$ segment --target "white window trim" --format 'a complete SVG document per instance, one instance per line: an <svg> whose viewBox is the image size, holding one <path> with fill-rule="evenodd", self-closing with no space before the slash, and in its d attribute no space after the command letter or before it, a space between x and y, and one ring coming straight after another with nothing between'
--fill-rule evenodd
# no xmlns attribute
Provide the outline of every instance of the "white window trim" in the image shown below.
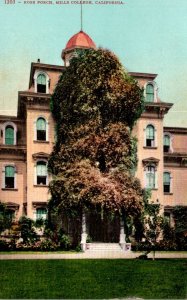
<svg viewBox="0 0 187 300"><path fill-rule="evenodd" d="M5 168L9 166L11 166L15 168L15 172L14 175L15 173L14 180L14 188L12 189L17 189L17 168L15 164L11 162L10 163L6 162L8 163L3 164L2 169L2 189L6 189L5 184Z"/></svg>
<svg viewBox="0 0 187 300"><path fill-rule="evenodd" d="M144 169L144 188L147 189L152 189L150 190L158 189L158 180L157 167L153 164L149 164L151 165L147 165ZM154 167L155 171L155 187L151 188L147 187L147 178L146 174L147 176L148 167Z"/></svg>
<svg viewBox="0 0 187 300"><path fill-rule="evenodd" d="M144 88L144 92L145 102L148 103L150 103L146 101L146 88L148 84L151 84L153 86L154 92L154 100L153 98L154 101L152 102L158 102L158 89L157 85L155 81L149 81L145 83Z"/></svg>
<svg viewBox="0 0 187 300"><path fill-rule="evenodd" d="M9 126L13 127L14 131L14 141L13 145L16 145L17 143L17 127L15 123L11 122L7 122L2 125L3 137L3 143L5 146L5 130L7 126Z"/></svg>
<svg viewBox="0 0 187 300"><path fill-rule="evenodd" d="M46 164L46 169L48 165L48 161L46 159L40 158L42 159L37 159L34 165L34 185L38 186L37 185L37 163L42 161L43 162L47 163ZM49 175L47 171L46 181L46 185L41 185L44 187L48 186L49 184Z"/></svg>
<svg viewBox="0 0 187 300"><path fill-rule="evenodd" d="M151 124L153 123L148 123L144 129L144 147L148 147L146 144L146 139L147 141L146 136L146 130L148 126L152 126L154 129L154 145L149 147L157 147L157 130L155 126L156 125Z"/></svg>
<svg viewBox="0 0 187 300"><path fill-rule="evenodd" d="M36 141L40 142L40 140L37 140L37 128L36 123L37 125L37 121L39 118L43 118L45 120L46 124L46 140L45 140L41 142L46 142L44 141L48 142L49 140L49 123L47 119L42 115L41 115L37 117L34 122L34 141Z"/></svg>
<svg viewBox="0 0 187 300"><path fill-rule="evenodd" d="M170 192L168 193L173 193L173 178L171 174L172 174L171 171L167 170L164 170L163 174L164 176L164 173L169 173L170 177ZM163 194L164 192L164 180L163 182Z"/></svg>
<svg viewBox="0 0 187 300"><path fill-rule="evenodd" d="M36 72L35 70L34 79L34 89L35 93L39 92L37 90L37 79L39 75L45 75L46 77L46 94L49 94L49 85L50 79L47 73L46 73L42 71L37 70Z"/></svg>
<svg viewBox="0 0 187 300"><path fill-rule="evenodd" d="M163 137L164 140L164 136L167 135L170 137L170 148L169 149L172 154L173 152L173 145L172 147L173 141L173 135L170 135L172 134L168 132L164 132ZM164 142L163 145L164 147Z"/></svg>

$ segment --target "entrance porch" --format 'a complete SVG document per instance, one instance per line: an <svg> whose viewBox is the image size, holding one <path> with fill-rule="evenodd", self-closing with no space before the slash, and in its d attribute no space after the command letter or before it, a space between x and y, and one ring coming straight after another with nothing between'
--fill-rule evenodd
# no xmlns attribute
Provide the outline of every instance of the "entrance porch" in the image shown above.
<svg viewBox="0 0 187 300"><path fill-rule="evenodd" d="M124 223L123 219L119 216L115 216L112 218L108 216L106 212L102 214L94 213L82 213L82 224L81 245L81 249L84 251L131 251L131 244L126 242L126 237L124 229Z"/></svg>

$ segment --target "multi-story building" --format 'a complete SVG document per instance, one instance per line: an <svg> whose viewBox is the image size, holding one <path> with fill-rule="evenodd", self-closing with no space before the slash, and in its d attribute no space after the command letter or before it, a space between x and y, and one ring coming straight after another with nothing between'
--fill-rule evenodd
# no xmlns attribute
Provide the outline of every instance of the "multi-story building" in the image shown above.
<svg viewBox="0 0 187 300"><path fill-rule="evenodd" d="M32 219L45 218L47 212L46 208L50 195L48 190L49 176L47 172L47 165L48 157L53 148L54 142L54 128L55 124L50 111L50 98L61 74L68 65L71 58L75 55L77 50L81 48L96 48L95 44L89 36L81 31L72 37L71 37L62 53L62 58L64 61L64 66L60 66L41 63L38 59L38 63L31 63L29 86L28 90L18 92L18 108L17 117L4 116L0 116L0 126L1 130L0 141L0 180L1 184L0 195L0 201L5 203L11 214L18 218L25 215ZM162 102L157 95L156 74L138 73L130 73L144 89L145 94L146 108L136 124L133 131L138 140L138 166L136 176L140 179L142 186L152 190L152 199L161 203L165 213L168 217L172 218L172 209L177 205L187 205L187 128L164 127L164 117L169 111L172 106L171 103Z"/></svg>

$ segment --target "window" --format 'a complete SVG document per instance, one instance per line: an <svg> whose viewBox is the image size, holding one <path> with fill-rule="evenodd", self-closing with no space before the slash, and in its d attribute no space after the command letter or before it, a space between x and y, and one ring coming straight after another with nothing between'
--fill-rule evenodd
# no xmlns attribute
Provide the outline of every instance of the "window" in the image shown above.
<svg viewBox="0 0 187 300"><path fill-rule="evenodd" d="M5 169L5 188L15 188L15 167L11 166L6 166Z"/></svg>
<svg viewBox="0 0 187 300"><path fill-rule="evenodd" d="M8 145L14 145L14 128L12 126L8 125L7 127L6 125L5 132L5 144Z"/></svg>
<svg viewBox="0 0 187 300"><path fill-rule="evenodd" d="M154 88L153 84L150 84L150 83L146 85L146 102L154 102Z"/></svg>
<svg viewBox="0 0 187 300"><path fill-rule="evenodd" d="M40 93L46 93L46 76L43 74L39 74L37 78L37 92Z"/></svg>
<svg viewBox="0 0 187 300"><path fill-rule="evenodd" d="M155 145L155 131L154 126L150 125L149 124L146 128L146 147L154 147Z"/></svg>
<svg viewBox="0 0 187 300"><path fill-rule="evenodd" d="M46 141L46 121L45 119L40 117L40 118L37 119L36 126L37 135L36 133L36 139L40 141Z"/></svg>
<svg viewBox="0 0 187 300"><path fill-rule="evenodd" d="M153 166L148 166L146 170L146 188L153 189L155 188L155 182L156 184L155 175L155 167Z"/></svg>
<svg viewBox="0 0 187 300"><path fill-rule="evenodd" d="M36 220L37 220L41 219L46 220L47 216L47 209L45 208L37 208L36 211Z"/></svg>
<svg viewBox="0 0 187 300"><path fill-rule="evenodd" d="M163 142L164 146L164 150L163 148L164 152L169 152L170 150L170 136L168 135L164 135L164 141Z"/></svg>
<svg viewBox="0 0 187 300"><path fill-rule="evenodd" d="M163 184L164 186L164 193L170 193L170 190L171 186L170 188L171 183L170 185L171 181L170 174L169 172L164 172Z"/></svg>
<svg viewBox="0 0 187 300"><path fill-rule="evenodd" d="M5 215L6 213L6 217L11 221L13 221L13 220L15 216L15 211L11 209L7 209Z"/></svg>
<svg viewBox="0 0 187 300"><path fill-rule="evenodd" d="M47 185L47 163L44 161L41 161L37 162L36 170L37 178L37 185Z"/></svg>

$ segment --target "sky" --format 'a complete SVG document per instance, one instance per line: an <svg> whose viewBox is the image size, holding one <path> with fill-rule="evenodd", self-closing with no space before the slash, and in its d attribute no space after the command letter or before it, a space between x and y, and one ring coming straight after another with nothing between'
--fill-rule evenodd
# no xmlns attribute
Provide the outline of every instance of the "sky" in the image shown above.
<svg viewBox="0 0 187 300"><path fill-rule="evenodd" d="M154 73L158 74L156 80L161 101L174 103L173 107L165 118L164 126L187 127L187 0L124 0L122 4L96 4L96 0L92 0L92 4L83 4L83 29L93 40L97 46L109 49L115 53L128 71ZM64 4L56 4L56 0L49 0L54 4L37 4L38 0L34 4L30 1L16 0L0 0L0 97L0 114L7 115L17 115L17 96L19 90L23 91L28 89L30 69L31 62L37 62L38 57L42 63L62 65L61 53L70 37L79 31L81 27L80 16L80 4L76 1L63 1ZM15 1L15 4L7 4L9 1Z"/></svg>

